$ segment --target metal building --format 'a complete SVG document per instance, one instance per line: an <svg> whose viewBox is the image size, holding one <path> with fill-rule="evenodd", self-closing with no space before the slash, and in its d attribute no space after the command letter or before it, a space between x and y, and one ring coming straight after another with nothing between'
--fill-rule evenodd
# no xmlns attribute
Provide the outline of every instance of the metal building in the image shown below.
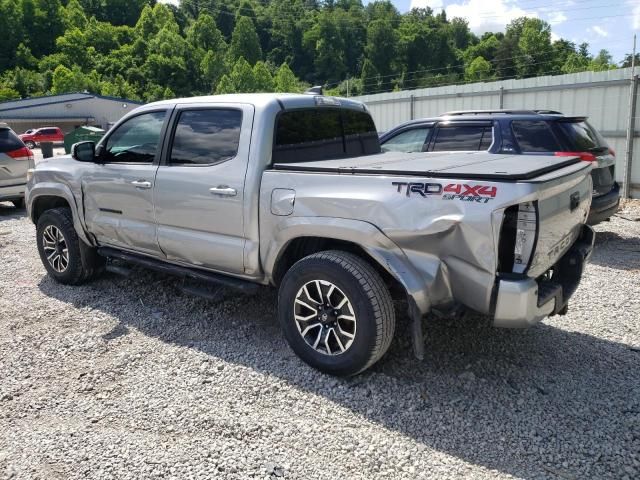
<svg viewBox="0 0 640 480"><path fill-rule="evenodd" d="M80 126L87 125L107 129L116 122L125 114L140 105L140 102L130 100L87 93L71 93L67 94L55 95L0 102L0 122L6 122L16 133L22 133L28 129L48 126L59 127L66 133Z"/></svg>
<svg viewBox="0 0 640 480"><path fill-rule="evenodd" d="M367 104L379 130L386 131L403 122L413 119L435 116L447 111L477 109L547 109L560 111L567 115L588 116L591 123L599 130L616 153L616 179L622 183L627 164L631 162L630 181L630 194L640 199L640 134L635 107L640 101L636 94L638 87L638 75L633 75L630 68L599 72L585 72L563 75L446 86L360 96L355 98Z"/></svg>

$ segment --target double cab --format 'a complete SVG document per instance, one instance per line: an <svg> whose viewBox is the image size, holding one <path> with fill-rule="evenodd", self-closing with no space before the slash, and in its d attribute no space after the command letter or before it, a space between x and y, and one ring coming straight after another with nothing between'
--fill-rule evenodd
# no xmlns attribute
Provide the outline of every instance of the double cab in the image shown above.
<svg viewBox="0 0 640 480"><path fill-rule="evenodd" d="M126 262L174 274L195 283L219 285L249 293L260 285L278 288L278 317L289 346L308 364L334 375L353 375L370 367L383 356L394 336L396 317L391 291L406 295L415 355L422 357L424 348L422 319L433 310L444 314L464 308L490 316L497 327L521 327L534 324L547 316L565 313L593 246L593 231L585 225L591 201L591 164L575 156L561 157L497 154L478 152L446 153L382 153L373 119L363 103L316 94L239 94L160 101L137 108L115 125L97 145L87 141L73 146L71 156L41 161L31 173L27 193L28 212L37 229L37 247L48 274L61 283L80 285L106 268Z"/></svg>

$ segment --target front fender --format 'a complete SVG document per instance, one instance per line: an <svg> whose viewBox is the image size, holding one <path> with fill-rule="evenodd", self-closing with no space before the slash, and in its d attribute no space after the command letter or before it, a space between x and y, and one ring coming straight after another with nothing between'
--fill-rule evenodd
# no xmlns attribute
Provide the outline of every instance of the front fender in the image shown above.
<svg viewBox="0 0 640 480"><path fill-rule="evenodd" d="M403 285L408 294L414 301L421 314L426 314L430 310L432 303L429 297L428 287L425 281L411 263L403 251L376 227L368 222L348 219L324 217L290 217L279 222L265 249L263 268L268 278L273 278L273 272L278 261L290 242L297 238L306 237L315 237L346 241L359 245L377 262L397 280Z"/></svg>
<svg viewBox="0 0 640 480"><path fill-rule="evenodd" d="M58 197L64 199L68 204L72 211L74 227L78 235L86 244L93 245L86 232L83 222L83 216L78 206L76 199L71 190L67 185L53 182L39 182L33 185L29 184L25 194L25 202L29 218L36 223L34 206L38 198L46 196L53 197Z"/></svg>

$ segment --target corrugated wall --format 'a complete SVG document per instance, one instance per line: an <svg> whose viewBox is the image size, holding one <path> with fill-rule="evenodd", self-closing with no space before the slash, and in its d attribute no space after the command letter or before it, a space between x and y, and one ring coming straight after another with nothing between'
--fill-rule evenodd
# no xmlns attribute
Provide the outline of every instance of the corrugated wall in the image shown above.
<svg viewBox="0 0 640 480"><path fill-rule="evenodd" d="M616 177L618 181L622 181L625 163L626 143L626 131L629 121L630 69L620 69L603 72L586 72L557 76L549 76L526 79L440 87L362 96L355 98L368 104L378 129L382 132L408 120L439 115L447 111L474 109L547 109L560 111L567 115L587 115L590 121L604 136L617 153ZM636 118L632 175L632 195L640 199L640 119ZM640 116L640 108L636 108L636 117Z"/></svg>

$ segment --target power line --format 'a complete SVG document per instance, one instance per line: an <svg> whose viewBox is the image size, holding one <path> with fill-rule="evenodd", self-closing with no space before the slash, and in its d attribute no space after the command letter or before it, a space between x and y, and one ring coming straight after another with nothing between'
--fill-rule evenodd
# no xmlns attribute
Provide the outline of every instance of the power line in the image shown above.
<svg viewBox="0 0 640 480"><path fill-rule="evenodd" d="M215 12L219 14L236 17L239 11L242 16L247 16L255 20L259 19L256 10L250 7L244 7L240 6L232 11L223 10L218 7L210 7L205 10L208 12ZM532 13L550 14L550 12L542 10L538 13L537 10L544 7L552 7L572 6L571 2L567 1L567 3L551 3L528 8L532 11L525 11L522 15L526 17ZM616 4L605 4L601 5L565 9L562 13L580 10L584 10L615 7L619 5ZM289 15L269 15L272 17L294 21L303 20L305 13L300 16ZM507 14L495 14L491 15L474 15L474 18L496 18L505 17ZM311 8L300 5L297 9L309 12L322 12L323 8L317 9ZM623 16L628 16L625 14L603 17L591 17L587 19L602 18L607 18ZM262 7L263 10L268 10L269 7ZM336 8L345 12L349 11ZM598 0L586 0L589 1L600 1ZM401 15L408 15L409 12ZM571 19L572 21L577 19Z"/></svg>
<svg viewBox="0 0 640 480"><path fill-rule="evenodd" d="M396 77L403 75L413 75L419 73L423 73L441 71L446 71L455 70L455 68L463 68L469 66L473 61L468 62L464 62L457 66L456 65L443 67L437 67L412 71L395 73L382 76L374 76L361 78L361 80L380 79ZM521 58L527 58L533 56L528 54L522 54L510 57L500 58L495 58L491 60L487 60L488 63L498 63ZM550 60L545 63L553 62L556 60ZM334 84L337 85L342 82L338 82ZM537 62L541 64L546 62ZM532 65L537 63L528 63ZM333 85L332 83L327 85Z"/></svg>

